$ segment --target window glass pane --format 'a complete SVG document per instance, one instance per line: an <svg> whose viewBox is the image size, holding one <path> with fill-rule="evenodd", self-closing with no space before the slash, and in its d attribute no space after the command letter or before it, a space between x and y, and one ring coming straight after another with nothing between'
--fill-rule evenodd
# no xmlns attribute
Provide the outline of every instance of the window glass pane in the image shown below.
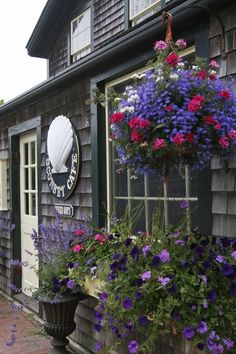
<svg viewBox="0 0 236 354"><path fill-rule="evenodd" d="M24 176L25 174L24 178L25 176L24 181L24 189L27 190L29 189L29 172L28 168L25 168L24 171Z"/></svg>
<svg viewBox="0 0 236 354"><path fill-rule="evenodd" d="M193 197L197 197L198 195L198 172L195 170L191 170L190 173L190 196Z"/></svg>
<svg viewBox="0 0 236 354"><path fill-rule="evenodd" d="M35 168L31 168L31 190L35 190L36 188L36 179Z"/></svg>
<svg viewBox="0 0 236 354"><path fill-rule="evenodd" d="M31 211L31 215L36 216L36 197L35 193L32 193L31 196L31 206L32 210Z"/></svg>
<svg viewBox="0 0 236 354"><path fill-rule="evenodd" d="M29 193L24 193L25 197L25 214L28 215L29 215Z"/></svg>
<svg viewBox="0 0 236 354"><path fill-rule="evenodd" d="M35 142L34 141L30 143L31 155L31 164L35 164L36 159L35 158Z"/></svg>
<svg viewBox="0 0 236 354"><path fill-rule="evenodd" d="M90 39L91 34L89 33L91 33L90 28L91 27L87 28L84 32L84 45L86 45L90 44L91 40Z"/></svg>
<svg viewBox="0 0 236 354"><path fill-rule="evenodd" d="M150 228L149 226L149 231L151 232L153 220L155 219L156 221L160 222L161 225L164 225L164 202L159 200L160 201L149 201L148 204L148 217Z"/></svg>
<svg viewBox="0 0 236 354"><path fill-rule="evenodd" d="M128 204L128 202L129 201L121 199L123 200L115 200L114 203L115 204L114 207L114 215L118 218L122 217L124 214Z"/></svg>
<svg viewBox="0 0 236 354"><path fill-rule="evenodd" d="M115 173L114 178L115 192L114 190L115 196L126 196L128 195L127 182L127 173L126 171L122 171L118 173Z"/></svg>
<svg viewBox="0 0 236 354"><path fill-rule="evenodd" d="M171 225L177 225L181 222L186 221L186 209L181 209L180 206L180 202L178 201L167 201L168 215L168 223Z"/></svg>
<svg viewBox="0 0 236 354"><path fill-rule="evenodd" d="M144 195L144 176L142 175L140 175L133 178L131 176L130 180L131 190L131 194L132 196L143 197Z"/></svg>
<svg viewBox="0 0 236 354"><path fill-rule="evenodd" d="M144 203L145 202L136 201L132 201L131 204L131 216L133 223L133 232L135 233L140 232L138 231L145 232L146 230L145 212Z"/></svg>
<svg viewBox="0 0 236 354"><path fill-rule="evenodd" d="M167 191L167 196L172 197L184 197L185 195L185 176L184 171L181 175L176 172L174 172L168 177L167 182L167 187L168 193Z"/></svg>
<svg viewBox="0 0 236 354"><path fill-rule="evenodd" d="M197 228L199 224L199 219L198 215L199 213L197 205L197 201L195 202L191 202L193 201L189 202L190 216L191 223L190 221L191 230Z"/></svg>
<svg viewBox="0 0 236 354"><path fill-rule="evenodd" d="M28 147L28 143L24 144L24 164L27 165L28 165L29 160Z"/></svg>
<svg viewBox="0 0 236 354"><path fill-rule="evenodd" d="M160 177L160 175L153 173L155 174L152 174L147 177L148 179L148 196L151 197L163 197L164 195L163 186L164 188L163 182L163 178Z"/></svg>

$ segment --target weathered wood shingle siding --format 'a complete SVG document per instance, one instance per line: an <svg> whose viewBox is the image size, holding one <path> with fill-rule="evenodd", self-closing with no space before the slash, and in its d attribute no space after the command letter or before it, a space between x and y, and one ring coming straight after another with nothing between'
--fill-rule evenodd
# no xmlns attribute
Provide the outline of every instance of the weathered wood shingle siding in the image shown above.
<svg viewBox="0 0 236 354"><path fill-rule="evenodd" d="M94 24L94 34L93 32L94 48L100 47L107 42L113 40L116 35L121 33L124 29L124 0L94 0L94 16L93 20Z"/></svg>
<svg viewBox="0 0 236 354"><path fill-rule="evenodd" d="M69 30L67 24L64 29L59 36L56 41L51 51L48 60L49 58L49 77L51 77L55 76L69 65L68 60L68 52L69 48L68 41L69 36L68 33Z"/></svg>
<svg viewBox="0 0 236 354"><path fill-rule="evenodd" d="M223 169L223 165L217 160L212 161L213 176L212 179L212 202L213 224L213 235L222 236L236 237L236 160L232 159L229 163L229 171L227 174ZM229 6L218 13L225 27L225 40L227 57L225 61L221 57L221 28L217 19L214 15L211 18L209 34L210 54L210 58L217 60L220 65L219 75L223 78L229 76L234 79L235 87L236 90L236 24L235 20L236 4Z"/></svg>

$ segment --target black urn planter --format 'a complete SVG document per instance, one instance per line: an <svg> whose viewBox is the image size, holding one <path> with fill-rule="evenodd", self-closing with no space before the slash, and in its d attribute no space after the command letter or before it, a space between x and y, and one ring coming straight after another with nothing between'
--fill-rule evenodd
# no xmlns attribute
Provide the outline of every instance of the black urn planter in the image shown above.
<svg viewBox="0 0 236 354"><path fill-rule="evenodd" d="M44 322L44 328L47 334L53 337L51 341L53 348L48 354L68 354L66 347L69 343L69 341L66 337L74 331L76 327L74 320L75 311L79 301L86 299L87 295L80 293L76 294L70 295L54 300L48 299L40 296L38 299L43 305L44 310L46 319Z"/></svg>

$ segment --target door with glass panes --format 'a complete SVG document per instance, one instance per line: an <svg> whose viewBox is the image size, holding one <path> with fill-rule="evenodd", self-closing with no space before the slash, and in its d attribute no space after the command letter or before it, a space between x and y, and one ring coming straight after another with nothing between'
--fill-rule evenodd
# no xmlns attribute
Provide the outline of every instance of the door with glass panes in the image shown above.
<svg viewBox="0 0 236 354"><path fill-rule="evenodd" d="M38 278L36 275L35 271L38 267L38 261L31 236L33 229L37 230L38 226L37 194L37 148L36 131L20 136L20 193L21 215L21 260L24 265L22 268L22 292L28 296L32 296L32 290L38 287Z"/></svg>

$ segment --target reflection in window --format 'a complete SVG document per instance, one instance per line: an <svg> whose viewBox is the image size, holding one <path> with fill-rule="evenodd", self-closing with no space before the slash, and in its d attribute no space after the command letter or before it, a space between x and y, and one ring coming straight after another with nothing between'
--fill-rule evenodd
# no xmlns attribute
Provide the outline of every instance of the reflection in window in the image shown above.
<svg viewBox="0 0 236 354"><path fill-rule="evenodd" d="M78 60L91 52L91 13L90 9L86 10L86 11L71 22L71 53L73 61L74 62Z"/></svg>

